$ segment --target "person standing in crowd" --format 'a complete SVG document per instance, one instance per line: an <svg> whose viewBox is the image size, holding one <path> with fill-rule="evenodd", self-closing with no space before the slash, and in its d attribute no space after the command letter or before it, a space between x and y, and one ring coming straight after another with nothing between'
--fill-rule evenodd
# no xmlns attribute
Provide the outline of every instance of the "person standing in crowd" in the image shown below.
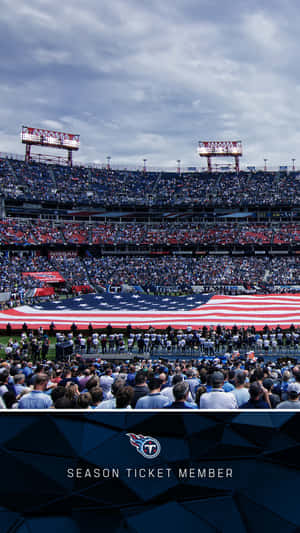
<svg viewBox="0 0 300 533"><path fill-rule="evenodd" d="M244 372L240 370L236 373L234 381L235 385L235 387L232 392L236 399L238 406L239 407L245 403L250 399L250 395L248 390L245 386L246 376Z"/></svg>
<svg viewBox="0 0 300 533"><path fill-rule="evenodd" d="M149 394L149 388L147 384L147 375L145 371L141 370L136 374L135 379L135 384L133 388L134 393L133 396L131 403L131 407L134 408L136 407L136 404L139 399Z"/></svg>
<svg viewBox="0 0 300 533"><path fill-rule="evenodd" d="M52 406L52 398L47 394L45 392L48 382L48 375L41 373L34 376L34 389L29 393L24 395L20 400L18 405L19 409L46 409Z"/></svg>
<svg viewBox="0 0 300 533"><path fill-rule="evenodd" d="M279 403L276 407L278 409L289 409L293 410L296 409L300 409L300 383L296 382L295 382L288 384L288 399Z"/></svg>
<svg viewBox="0 0 300 533"><path fill-rule="evenodd" d="M148 395L143 397L139 398L136 404L136 409L158 409L163 408L169 403L167 398L161 393L161 382L159 378L154 377L149 380L148 385L150 391Z"/></svg>
<svg viewBox="0 0 300 533"><path fill-rule="evenodd" d="M271 407L268 390L264 388L262 384L258 380L251 383L249 389L250 399L245 403L240 406L241 409L270 409Z"/></svg>
<svg viewBox="0 0 300 533"><path fill-rule="evenodd" d="M212 375L211 380L212 388L211 392L204 393L200 398L200 409L234 409L239 408L235 397L232 392L224 392L223 388L224 382L224 377L223 373L219 371L215 371Z"/></svg>
<svg viewBox="0 0 300 533"><path fill-rule="evenodd" d="M113 381L111 388L111 397L107 399L102 400L97 406L96 409L104 410L105 409L116 409L116 399L118 392L125 386L125 382L123 378L118 378Z"/></svg>
<svg viewBox="0 0 300 533"><path fill-rule="evenodd" d="M188 402L188 398L190 390L190 387L187 381L181 381L175 385L173 389L173 393L175 400L170 404L164 407L167 409L197 409L197 405L193 402Z"/></svg>

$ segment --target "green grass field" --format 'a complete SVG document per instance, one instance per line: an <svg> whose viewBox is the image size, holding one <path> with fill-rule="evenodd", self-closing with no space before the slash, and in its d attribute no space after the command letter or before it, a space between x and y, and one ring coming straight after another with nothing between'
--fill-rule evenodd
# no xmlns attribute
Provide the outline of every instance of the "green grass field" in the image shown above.
<svg viewBox="0 0 300 533"><path fill-rule="evenodd" d="M12 336L1 335L0 338L0 358L6 357L5 356L5 347L6 347L9 340L10 339L16 340L20 341L21 337L20 335L10 335ZM51 360L55 359L55 338L49 338L50 342L50 345L47 359Z"/></svg>

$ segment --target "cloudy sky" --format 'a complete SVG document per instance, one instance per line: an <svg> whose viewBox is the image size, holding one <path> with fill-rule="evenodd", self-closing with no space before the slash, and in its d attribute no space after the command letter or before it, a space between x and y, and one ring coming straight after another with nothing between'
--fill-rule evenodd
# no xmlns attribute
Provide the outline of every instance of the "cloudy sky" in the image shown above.
<svg viewBox="0 0 300 533"><path fill-rule="evenodd" d="M298 0L250 0L87 0L0 0L1 9L0 32L1 39L0 100L0 151L23 154L19 136L21 125L58 129L80 134L81 147L75 159L83 161L105 163L108 154L113 164L141 165L145 157L149 166L175 166L177 158L185 166L201 164L196 152L198 140L223 139L243 140L244 150L242 165L262 165L266 157L270 165L290 164L294 156L300 167L300 110L299 27L300 5Z"/></svg>

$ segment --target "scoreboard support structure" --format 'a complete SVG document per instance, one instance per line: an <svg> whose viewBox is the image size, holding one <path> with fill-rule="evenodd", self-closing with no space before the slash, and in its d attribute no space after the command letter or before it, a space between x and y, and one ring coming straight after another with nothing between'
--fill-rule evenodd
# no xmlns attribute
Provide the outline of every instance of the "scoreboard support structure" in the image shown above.
<svg viewBox="0 0 300 533"><path fill-rule="evenodd" d="M35 128L26 126L22 126L21 137L22 144L25 144L25 161L27 162L31 161L31 146L39 146L63 149L67 151L68 155L65 161L69 166L72 166L73 162L72 156L74 151L78 151L80 144L79 135L38 128Z"/></svg>
<svg viewBox="0 0 300 533"><path fill-rule="evenodd" d="M212 172L212 157L233 157L235 161L235 169L238 173L240 168L239 163L239 159L242 155L242 145L241 141L199 141L197 150L199 157L207 157L207 168L208 172Z"/></svg>

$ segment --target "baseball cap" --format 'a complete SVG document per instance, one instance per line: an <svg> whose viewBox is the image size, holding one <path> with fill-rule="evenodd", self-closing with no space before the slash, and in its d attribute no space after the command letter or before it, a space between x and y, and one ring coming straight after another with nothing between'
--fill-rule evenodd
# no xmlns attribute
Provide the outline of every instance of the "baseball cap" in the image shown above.
<svg viewBox="0 0 300 533"><path fill-rule="evenodd" d="M300 383L295 382L288 384L288 392L296 392L294 393L300 394Z"/></svg>
<svg viewBox="0 0 300 533"><path fill-rule="evenodd" d="M272 379L270 378L266 378L263 382L263 386L268 390L270 390L272 386L274 383Z"/></svg>

